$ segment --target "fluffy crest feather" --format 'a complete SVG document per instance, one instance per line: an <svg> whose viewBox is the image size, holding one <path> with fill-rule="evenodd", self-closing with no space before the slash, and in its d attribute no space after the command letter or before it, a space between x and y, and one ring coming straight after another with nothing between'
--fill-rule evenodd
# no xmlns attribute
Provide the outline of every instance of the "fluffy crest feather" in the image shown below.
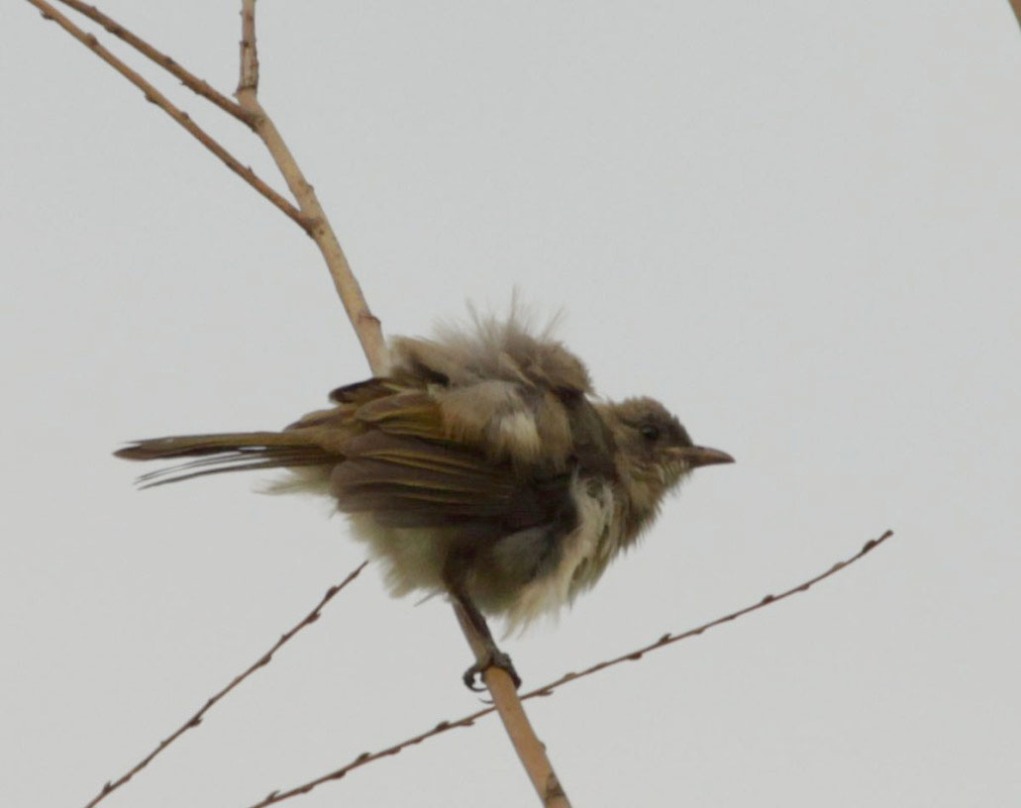
<svg viewBox="0 0 1021 808"><path fill-rule="evenodd" d="M581 399L593 392L590 376L582 361L551 336L555 320L537 333L516 305L509 319L503 320L474 312L470 326L446 326L439 329L435 339L396 337L392 342L392 377L397 384L426 388L438 403L451 438L485 448L490 457L532 464L544 456L551 464L562 468L572 449L572 430L563 401Z"/></svg>
<svg viewBox="0 0 1021 808"><path fill-rule="evenodd" d="M433 339L398 337L392 340L392 375L397 378L407 375L421 380L457 387L498 380L534 387L545 386L581 393L592 393L592 383L584 363L552 336L556 323L555 318L542 329L535 329L518 306L514 306L510 317L505 320L473 311L470 325L441 325Z"/></svg>

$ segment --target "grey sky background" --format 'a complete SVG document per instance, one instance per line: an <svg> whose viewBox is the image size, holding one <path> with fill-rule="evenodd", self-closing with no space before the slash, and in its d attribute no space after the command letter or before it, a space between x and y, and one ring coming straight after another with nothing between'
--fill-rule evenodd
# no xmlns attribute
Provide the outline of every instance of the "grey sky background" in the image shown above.
<svg viewBox="0 0 1021 808"><path fill-rule="evenodd" d="M1021 800L1019 407L1021 39L1007 3L329 3L261 4L262 97L320 195L386 332L417 334L465 313L465 300L504 312L516 286L542 319L563 308L561 338L585 359L605 396L656 395L677 412L696 440L732 452L738 464L699 471L645 539L560 621L506 642L530 686L744 606L822 571L889 527L897 537L854 568L796 599L529 704L529 712L576 806L1008 806ZM109 455L123 440L164 434L282 426L323 403L328 390L368 373L313 244L110 69L24 3L0 4L0 176L3 474L0 556L3 802L19 806L78 806L146 753L271 644L364 557L325 502L257 495L266 477L228 476L138 493L131 483L139 469ZM107 806L242 806L478 707L458 679L470 656L446 604L389 600L373 567L305 633ZM498 722L489 718L326 785L293 805L520 806L535 800ZM236 85L238 3L109 1L103 8L226 92ZM267 179L282 185L255 138L161 76L158 84Z"/></svg>

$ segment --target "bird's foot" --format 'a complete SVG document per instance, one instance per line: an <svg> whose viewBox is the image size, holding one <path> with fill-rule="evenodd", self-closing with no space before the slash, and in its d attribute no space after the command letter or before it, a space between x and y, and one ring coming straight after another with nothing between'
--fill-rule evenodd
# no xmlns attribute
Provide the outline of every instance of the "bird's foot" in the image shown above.
<svg viewBox="0 0 1021 808"><path fill-rule="evenodd" d="M509 655L495 646L487 651L485 659L478 661L466 670L463 676L463 681L468 688L476 692L483 692L486 688L478 683L486 670L495 667L504 671L511 677L516 689L520 688L522 681L515 669Z"/></svg>

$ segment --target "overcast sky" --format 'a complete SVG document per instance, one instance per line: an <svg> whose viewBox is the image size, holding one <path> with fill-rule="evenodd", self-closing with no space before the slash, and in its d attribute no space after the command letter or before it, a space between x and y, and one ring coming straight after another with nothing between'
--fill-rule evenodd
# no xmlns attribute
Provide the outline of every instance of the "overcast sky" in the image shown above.
<svg viewBox="0 0 1021 808"><path fill-rule="evenodd" d="M506 642L528 687L741 607L820 572L891 527L893 542L809 593L529 704L530 715L575 806L1005 807L1021 800L1021 585L1019 314L1021 303L1021 37L1006 0L842 3L347 3L261 3L262 98L317 190L386 332L419 334L475 304L505 312L515 286L542 318L564 309L560 337L585 360L604 396L655 395L676 411L697 441L732 452L738 464L699 470L644 540L560 621ZM281 427L322 404L329 389L367 377L367 367L312 242L111 70L25 3L0 3L0 213L3 470L0 553L3 801L10 806L78 806L136 762L270 645L364 557L324 501L258 495L267 478L237 474L138 493L135 467L110 456L124 440L172 433ZM106 806L243 806L478 707L458 678L471 656L445 603L389 599L372 567L308 630ZM293 803L302 806L522 806L536 801L498 722L491 718L360 770ZM226 92L236 86L238 3L104 1L102 8ZM159 85L266 179L283 188L259 143L243 128L160 76Z"/></svg>

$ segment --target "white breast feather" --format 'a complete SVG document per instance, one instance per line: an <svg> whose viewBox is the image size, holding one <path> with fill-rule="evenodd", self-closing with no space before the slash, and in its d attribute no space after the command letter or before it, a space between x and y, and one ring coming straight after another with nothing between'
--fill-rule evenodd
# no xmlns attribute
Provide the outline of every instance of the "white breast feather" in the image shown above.
<svg viewBox="0 0 1021 808"><path fill-rule="evenodd" d="M575 478L572 484L572 492L578 511L578 527L563 540L563 556L553 572L530 582L523 587L506 614L506 634L519 632L538 617L556 615L562 607L571 603L575 596L598 580L619 543L613 533L614 499L609 485L604 483L593 486Z"/></svg>

